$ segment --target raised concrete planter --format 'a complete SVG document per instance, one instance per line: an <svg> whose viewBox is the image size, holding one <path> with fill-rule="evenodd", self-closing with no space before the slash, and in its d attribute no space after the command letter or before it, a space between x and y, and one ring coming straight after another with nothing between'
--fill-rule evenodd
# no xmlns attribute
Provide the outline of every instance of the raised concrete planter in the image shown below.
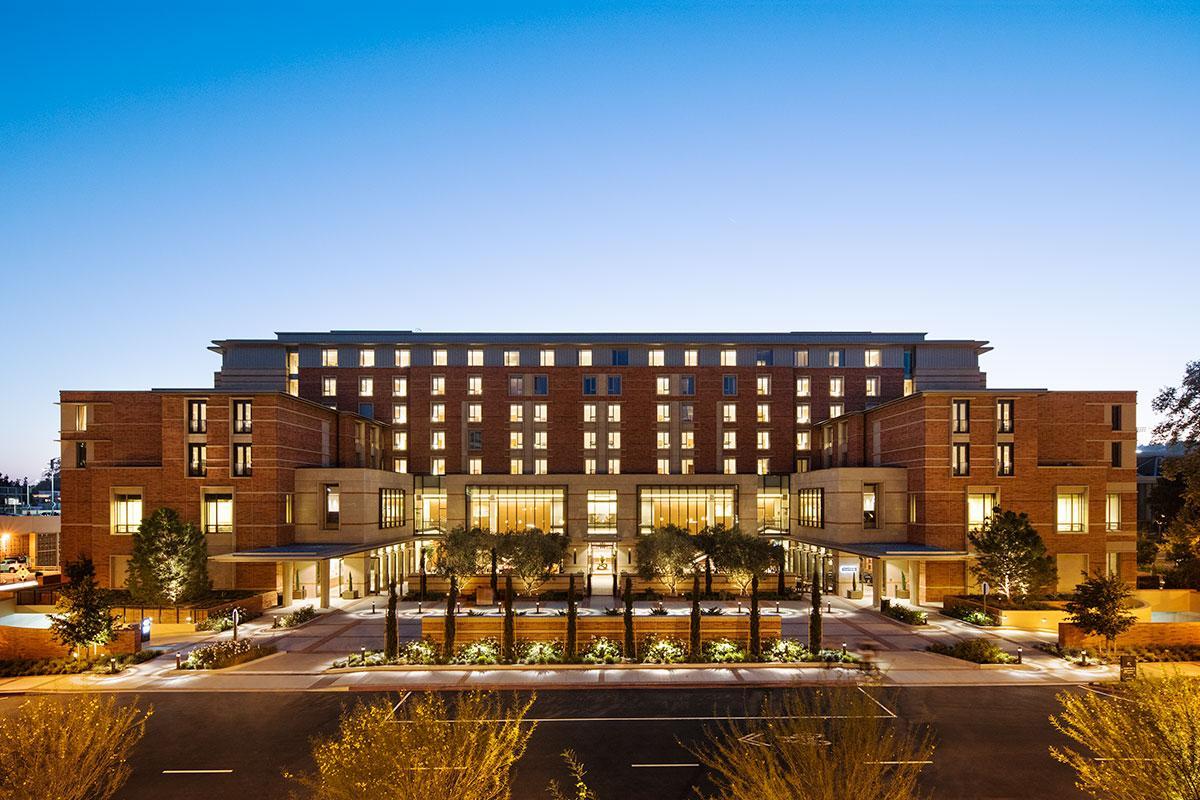
<svg viewBox="0 0 1200 800"><path fill-rule="evenodd" d="M869 671L873 666L872 662L837 663L817 662L802 662L798 663L755 663L725 664L703 663L653 664L638 663L616 664L539 664L453 665L449 664L427 665L376 665L355 667L329 668L325 673L336 674L370 671L426 672L463 671L575 671L598 670L614 671L629 670L662 670L666 669L697 670L774 670L796 668L829 669L842 668L854 671Z"/></svg>

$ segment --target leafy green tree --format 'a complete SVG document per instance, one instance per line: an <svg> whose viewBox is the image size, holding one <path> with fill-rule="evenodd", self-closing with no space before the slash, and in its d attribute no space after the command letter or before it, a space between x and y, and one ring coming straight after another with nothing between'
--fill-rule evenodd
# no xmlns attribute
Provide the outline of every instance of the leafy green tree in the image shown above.
<svg viewBox="0 0 1200 800"><path fill-rule="evenodd" d="M745 533L735 528L724 532L717 551L716 566L730 577L739 587L740 594L744 596L752 581L778 567L781 557L782 547L761 536Z"/></svg>
<svg viewBox="0 0 1200 800"><path fill-rule="evenodd" d="M814 573L811 591L812 606L809 624L809 648L811 652L816 653L820 651L822 638L821 600L820 577L819 573Z"/></svg>
<svg viewBox="0 0 1200 800"><path fill-rule="evenodd" d="M704 527L693 539L696 549L704 556L704 576L705 580L704 589L705 595L712 596L712 577L715 562L720 559L720 551L727 541L731 532L729 528L722 524Z"/></svg>
<svg viewBox="0 0 1200 800"><path fill-rule="evenodd" d="M498 537L498 551L511 573L521 579L527 595L532 596L547 579L552 571L560 567L567 550L567 539L563 534L545 532L534 528L525 531L506 533Z"/></svg>
<svg viewBox="0 0 1200 800"><path fill-rule="evenodd" d="M1200 361L1191 361L1187 364L1181 386L1164 388L1153 400L1152 407L1162 418L1153 431L1153 441L1173 446L1182 446L1185 453L1181 456L1167 459L1163 465L1163 479L1176 483L1175 488L1160 482L1158 493L1150 495L1156 518L1164 525L1168 557L1182 565L1200 557Z"/></svg>
<svg viewBox="0 0 1200 800"><path fill-rule="evenodd" d="M68 581L60 590L55 613L50 615L52 636L67 647L95 649L115 639L118 617L111 613L111 605L106 594L97 584L93 563L90 558L82 557L78 560L65 564L64 571Z"/></svg>
<svg viewBox="0 0 1200 800"><path fill-rule="evenodd" d="M1069 615L1067 621L1076 625L1087 635L1104 636L1106 649L1110 650L1117 636L1131 628L1137 619L1128 609L1132 595L1128 585L1117 574L1106 576L1095 574L1076 586L1075 596L1065 605Z"/></svg>
<svg viewBox="0 0 1200 800"><path fill-rule="evenodd" d="M483 569L485 560L493 545L493 537L490 532L477 527L469 528L458 526L449 531L442 540L436 554L435 567L438 574L445 577L467 577L475 575Z"/></svg>
<svg viewBox="0 0 1200 800"><path fill-rule="evenodd" d="M648 581L659 578L667 585L670 594L675 595L678 580L695 570L694 560L697 552L691 535L686 530L672 525L659 528L648 534L642 535L637 542L635 550L638 563L637 568L638 576Z"/></svg>
<svg viewBox="0 0 1200 800"><path fill-rule="evenodd" d="M175 605L201 596L211 589L207 569L208 554L206 538L195 525L182 519L175 510L163 507L158 509L142 521L137 532L133 534L132 551L128 566L127 586L133 599L144 604Z"/></svg>
<svg viewBox="0 0 1200 800"><path fill-rule="evenodd" d="M980 530L968 533L968 539L975 551L976 559L970 569L977 579L993 584L1006 599L1043 591L1055 582L1056 574L1055 562L1048 554L1043 540L1029 521L1027 514L1001 510L998 506Z"/></svg>

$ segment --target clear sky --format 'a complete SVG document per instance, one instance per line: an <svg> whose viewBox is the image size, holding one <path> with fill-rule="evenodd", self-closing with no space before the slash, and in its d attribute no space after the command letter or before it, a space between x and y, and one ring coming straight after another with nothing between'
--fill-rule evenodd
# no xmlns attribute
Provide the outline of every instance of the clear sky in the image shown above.
<svg viewBox="0 0 1200 800"><path fill-rule="evenodd" d="M33 476L56 450L57 389L209 385L219 359L204 348L213 337L268 337L276 330L367 328L442 330L925 330L934 336L990 339L996 349L982 359L991 385L1138 390L1144 427L1152 394L1200 356L1200 3L1006 2L991 3L598 3L384 6L348 12L335 3L96 4L6 3L0 8L0 307L5 346L0 374L0 472Z"/></svg>

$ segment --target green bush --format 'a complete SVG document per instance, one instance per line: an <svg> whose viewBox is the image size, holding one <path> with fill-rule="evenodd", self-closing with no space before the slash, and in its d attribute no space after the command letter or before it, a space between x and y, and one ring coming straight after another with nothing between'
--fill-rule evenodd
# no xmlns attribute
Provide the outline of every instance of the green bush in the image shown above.
<svg viewBox="0 0 1200 800"><path fill-rule="evenodd" d="M272 627L278 629L295 627L317 617L317 613L315 609L312 605L306 605L290 613L276 616L273 621Z"/></svg>
<svg viewBox="0 0 1200 800"><path fill-rule="evenodd" d="M195 670L225 668L257 659L275 652L276 648L271 645L260 645L247 640L225 641L199 645L188 653L181 663L181 668Z"/></svg>
<svg viewBox="0 0 1200 800"><path fill-rule="evenodd" d="M701 611L702 615L709 616L720 616L726 614L723 608L719 606L712 606Z"/></svg>
<svg viewBox="0 0 1200 800"><path fill-rule="evenodd" d="M623 611L622 609L618 608L605 607L603 612L605 616L609 616L613 617L622 615Z"/></svg>
<svg viewBox="0 0 1200 800"><path fill-rule="evenodd" d="M946 609L942 612L947 616L959 619L973 625L986 626L1000 625L999 620L991 613L985 613L982 609L971 606L959 604Z"/></svg>
<svg viewBox="0 0 1200 800"><path fill-rule="evenodd" d="M471 665L493 665L501 662L501 650L500 643L494 638L486 638L460 646L454 656L453 663Z"/></svg>
<svg viewBox="0 0 1200 800"><path fill-rule="evenodd" d="M707 641L703 647L704 660L714 663L740 663L746 661L746 654L740 644L727 638Z"/></svg>
<svg viewBox="0 0 1200 800"><path fill-rule="evenodd" d="M551 664L562 663L564 659L563 643L557 641L518 641L515 647L516 664Z"/></svg>
<svg viewBox="0 0 1200 800"><path fill-rule="evenodd" d="M885 601L881 610L884 615L910 625L923 625L927 624L927 615L925 611L906 606Z"/></svg>
<svg viewBox="0 0 1200 800"><path fill-rule="evenodd" d="M233 611L239 611L239 625L262 615L258 612L251 612L241 606L224 609L209 615L204 621L196 624L196 631L224 632L233 629Z"/></svg>
<svg viewBox="0 0 1200 800"><path fill-rule="evenodd" d="M665 616L669 615L669 611L663 607L655 607L650 610L649 614L652 616Z"/></svg>
<svg viewBox="0 0 1200 800"><path fill-rule="evenodd" d="M42 675L59 675L80 674L86 672L109 673L111 669L111 660L116 659L118 672L130 665L144 662L162 654L160 650L142 650L135 654L123 654L115 656L101 656L94 659L66 657L62 658L22 659L0 661L0 678Z"/></svg>
<svg viewBox="0 0 1200 800"><path fill-rule="evenodd" d="M798 663L812 660L812 654L803 643L795 639L768 639L764 644L762 651L762 657L765 662L776 663Z"/></svg>
<svg viewBox="0 0 1200 800"><path fill-rule="evenodd" d="M641 650L643 663L668 664L681 663L685 661L687 656L687 647L682 641L671 637L651 635L644 640Z"/></svg>
<svg viewBox="0 0 1200 800"><path fill-rule="evenodd" d="M1006 653L990 640L983 638L975 638L948 645L936 642L928 647L929 651L980 664L1006 664L1016 662L1016 657Z"/></svg>
<svg viewBox="0 0 1200 800"><path fill-rule="evenodd" d="M614 664L622 662L622 654L620 644L606 637L600 636L594 636L580 653L580 661L589 664Z"/></svg>

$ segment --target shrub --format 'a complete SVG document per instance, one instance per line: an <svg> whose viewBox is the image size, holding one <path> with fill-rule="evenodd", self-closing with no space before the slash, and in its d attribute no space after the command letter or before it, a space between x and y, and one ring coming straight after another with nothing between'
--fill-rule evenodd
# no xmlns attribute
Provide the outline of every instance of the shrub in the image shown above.
<svg viewBox="0 0 1200 800"><path fill-rule="evenodd" d="M701 613L706 616L720 616L725 614L724 608L717 606L713 606L706 609L703 609Z"/></svg>
<svg viewBox="0 0 1200 800"><path fill-rule="evenodd" d="M642 663L668 664L681 663L686 660L687 652L685 644L681 641L671 637L651 635L644 640L642 648Z"/></svg>
<svg viewBox="0 0 1200 800"><path fill-rule="evenodd" d="M318 615L315 609L312 605L306 605L290 613L276 616L273 621L272 627L278 629L295 627L313 619Z"/></svg>
<svg viewBox="0 0 1200 800"><path fill-rule="evenodd" d="M399 647L396 663L406 665L430 665L438 663L439 651L435 642L427 638L406 642Z"/></svg>
<svg viewBox="0 0 1200 800"><path fill-rule="evenodd" d="M1002 651L993 641L983 638L970 639L949 645L936 642L928 647L929 651L981 664L1006 664L1015 662L1017 658Z"/></svg>
<svg viewBox="0 0 1200 800"><path fill-rule="evenodd" d="M927 624L927 613L924 611L900 604L889 603L884 605L882 613L887 616L910 625L923 625Z"/></svg>
<svg viewBox="0 0 1200 800"><path fill-rule="evenodd" d="M459 647L452 662L458 664L481 665L493 665L501 662L500 644L495 638L486 638L465 644Z"/></svg>
<svg viewBox="0 0 1200 800"><path fill-rule="evenodd" d="M798 663L812 660L812 655L803 643L795 639L773 639L765 641L761 656L765 662L776 663Z"/></svg>
<svg viewBox="0 0 1200 800"><path fill-rule="evenodd" d="M205 620L196 624L196 631L224 632L233 629L233 611L237 611L239 615L239 625L262 615L257 612L251 612L243 607L238 606L225 609L209 614Z"/></svg>
<svg viewBox="0 0 1200 800"><path fill-rule="evenodd" d="M207 669L221 669L254 660L275 652L276 648L271 645L260 645L248 640L225 641L199 645L187 654L181 663L181 668L194 670Z"/></svg>
<svg viewBox="0 0 1200 800"><path fill-rule="evenodd" d="M943 611L945 615L956 618L973 625L986 626L998 625L999 621L990 613L986 613L981 609L971 606L961 605L955 605Z"/></svg>
<svg viewBox="0 0 1200 800"><path fill-rule="evenodd" d="M613 616L611 617L619 616L624 612L619 608L615 608L605 607L603 612L605 616Z"/></svg>
<svg viewBox="0 0 1200 800"><path fill-rule="evenodd" d="M618 643L606 637L600 636L594 636L580 654L580 659L583 663L594 664L612 664L621 663L622 659L621 647Z"/></svg>
<svg viewBox="0 0 1200 800"><path fill-rule="evenodd" d="M739 663L746 661L746 654L740 644L727 638L723 638L706 642L703 649L705 660L715 663Z"/></svg>
<svg viewBox="0 0 1200 800"><path fill-rule="evenodd" d="M665 616L669 615L669 611L663 607L657 606L650 610L649 614L653 616Z"/></svg>
<svg viewBox="0 0 1200 800"><path fill-rule="evenodd" d="M515 646L516 663L525 664L551 664L563 662L563 644L558 641L520 641Z"/></svg>
<svg viewBox="0 0 1200 800"><path fill-rule="evenodd" d="M124 654L113 656L100 656L94 659L65 657L61 658L21 659L0 661L0 678L40 675L61 675L78 674L86 672L109 673L112 667L111 661L115 659L118 672L129 665L145 662L161 654L160 650L144 650L134 654Z"/></svg>

